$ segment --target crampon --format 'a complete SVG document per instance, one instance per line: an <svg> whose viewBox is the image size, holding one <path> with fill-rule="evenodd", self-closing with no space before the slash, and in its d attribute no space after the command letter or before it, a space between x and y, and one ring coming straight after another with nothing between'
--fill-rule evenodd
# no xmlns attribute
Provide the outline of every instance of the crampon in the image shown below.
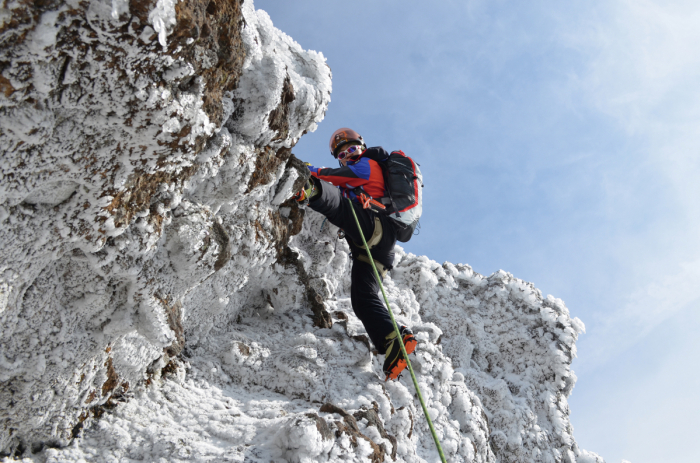
<svg viewBox="0 0 700 463"><path fill-rule="evenodd" d="M386 376L385 381L390 380L397 380L406 367L407 363L404 357L397 339L395 334L387 343L386 358L384 364L384 372ZM400 329L406 353L409 355L415 351L417 345L417 341L410 329L402 325Z"/></svg>

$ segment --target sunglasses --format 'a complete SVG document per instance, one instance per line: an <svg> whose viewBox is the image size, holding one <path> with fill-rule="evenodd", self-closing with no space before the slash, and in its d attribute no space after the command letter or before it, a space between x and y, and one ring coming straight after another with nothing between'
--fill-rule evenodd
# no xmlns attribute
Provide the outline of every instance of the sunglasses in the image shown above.
<svg viewBox="0 0 700 463"><path fill-rule="evenodd" d="M339 160L343 160L352 155L359 152L360 151L362 147L359 145L355 145L350 147L345 150L338 153L337 158Z"/></svg>

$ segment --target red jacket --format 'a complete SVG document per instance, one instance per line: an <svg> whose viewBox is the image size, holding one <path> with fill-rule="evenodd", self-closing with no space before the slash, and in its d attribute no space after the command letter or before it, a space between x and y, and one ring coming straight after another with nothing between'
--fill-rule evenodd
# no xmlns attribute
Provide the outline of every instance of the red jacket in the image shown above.
<svg viewBox="0 0 700 463"><path fill-rule="evenodd" d="M348 191L360 187L373 198L380 198L385 196L385 184L382 170L377 162L368 158L362 157L351 165L335 168L317 168L312 166L308 166L313 176L326 181L341 188L345 197L355 197Z"/></svg>

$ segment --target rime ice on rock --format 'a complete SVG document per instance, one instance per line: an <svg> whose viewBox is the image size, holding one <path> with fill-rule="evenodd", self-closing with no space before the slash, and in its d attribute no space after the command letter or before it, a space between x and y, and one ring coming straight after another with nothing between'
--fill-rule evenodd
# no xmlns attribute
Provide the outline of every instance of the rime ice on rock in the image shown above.
<svg viewBox="0 0 700 463"><path fill-rule="evenodd" d="M3 16L3 69L0 86L2 120L0 170L0 323L0 398L5 405L0 412L0 453L49 443L63 446L111 407L130 396L136 387L157 378L160 369L182 350L189 321L204 307L199 328L190 329L193 340L212 329L214 315L236 305L247 282L256 280L256 272L273 264L292 227L270 203L282 174L289 169L290 147L322 118L330 97L330 72L321 54L305 50L272 27L266 15L255 11L251 2L160 1L149 3L67 1L6 4L10 17ZM243 91L247 75L265 76L260 67L285 73L270 76L257 93ZM264 45L257 31L267 28L269 40ZM205 299L194 306L185 302L198 294ZM245 127L260 137L248 137ZM233 268L247 269L229 276Z"/></svg>
<svg viewBox="0 0 700 463"><path fill-rule="evenodd" d="M322 119L330 98L331 76L322 54L304 50L272 25L268 14L255 10L252 1L152 1L146 6L131 1L49 2L40 7L11 2L12 21L3 16L3 62L11 63L0 76L3 121L0 194L0 401L0 451L33 461L400 461L436 461L437 455L410 381L383 382L380 363L349 304L349 249L319 215L287 200L308 174L290 152L296 141ZM385 285L399 322L411 324L420 343L413 363L449 462L602 462L601 458L578 447L572 435L567 399L576 381L570 365L583 324L571 316L563 303L502 271L485 278L464 265L442 264L398 250L395 268Z"/></svg>

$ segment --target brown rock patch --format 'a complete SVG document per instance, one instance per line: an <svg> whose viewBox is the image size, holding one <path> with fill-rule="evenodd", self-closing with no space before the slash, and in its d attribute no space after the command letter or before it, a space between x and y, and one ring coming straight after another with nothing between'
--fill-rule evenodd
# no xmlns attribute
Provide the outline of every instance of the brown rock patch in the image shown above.
<svg viewBox="0 0 700 463"><path fill-rule="evenodd" d="M203 108L211 120L218 126L223 124L221 98L225 92L236 89L246 54L241 38L241 29L246 26L241 11L242 0L184 0L177 3L176 8L177 25L169 37L168 47L174 56L181 56L195 66L195 74L201 76L205 84L204 104ZM186 44L189 38L195 39L192 43ZM177 53L178 46L183 48Z"/></svg>
<svg viewBox="0 0 700 463"><path fill-rule="evenodd" d="M288 74L287 74L284 80L280 103L270 114L268 118L269 127L277 132L277 134L272 141L283 140L287 138L289 131L289 106L295 99L294 89Z"/></svg>
<svg viewBox="0 0 700 463"><path fill-rule="evenodd" d="M320 412L329 413L335 413L343 416L343 422L335 421L336 429L336 437L340 437L343 433L347 434L353 447L357 447L358 438L368 441L373 450L370 460L373 463L379 463L385 461L385 453L383 449L368 437L361 433L357 425L356 418L341 408L329 403L327 403L320 407ZM393 453L395 455L395 446Z"/></svg>
<svg viewBox="0 0 700 463"><path fill-rule="evenodd" d="M112 358L110 356L106 361L105 365L107 368L107 375L108 379L105 382L102 387L102 395L103 397L114 390L118 384L118 380L119 378L113 366Z"/></svg>

